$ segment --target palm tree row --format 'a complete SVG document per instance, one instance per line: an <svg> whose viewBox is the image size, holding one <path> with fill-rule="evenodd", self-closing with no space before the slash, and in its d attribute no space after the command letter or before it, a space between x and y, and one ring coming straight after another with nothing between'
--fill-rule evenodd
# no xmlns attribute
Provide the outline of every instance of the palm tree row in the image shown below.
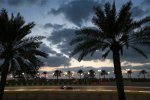
<svg viewBox="0 0 150 100"><path fill-rule="evenodd" d="M146 78L146 74L150 74L150 73L145 70L140 70L142 71L139 71L138 79L142 74L143 76L144 80ZM126 69L128 77L129 78L131 79L132 77L133 71L130 69Z"/></svg>
<svg viewBox="0 0 150 100"><path fill-rule="evenodd" d="M58 81L58 78L62 76L63 75L68 77L69 79L74 78L73 75L74 74L76 74L74 72L69 70L66 72L64 72L60 70L55 70L53 74L53 76L57 78ZM84 71L80 69L80 70L77 71L78 76L79 74L80 79L86 77L86 74L88 78L95 78L96 72L93 70L92 69L88 71ZM105 79L105 76L109 74L110 72L105 71L107 70L102 70L100 74L102 75L100 76L104 76ZM45 79L46 79L47 73L49 73L45 71L41 74L43 74Z"/></svg>

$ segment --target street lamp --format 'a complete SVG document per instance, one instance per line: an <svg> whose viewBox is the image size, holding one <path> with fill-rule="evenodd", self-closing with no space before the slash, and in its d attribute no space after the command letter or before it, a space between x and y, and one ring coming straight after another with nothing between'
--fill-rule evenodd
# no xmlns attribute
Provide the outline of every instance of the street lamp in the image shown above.
<svg viewBox="0 0 150 100"><path fill-rule="evenodd" d="M101 70L98 70L99 76L99 80L100 78Z"/></svg>
<svg viewBox="0 0 150 100"><path fill-rule="evenodd" d="M110 80L110 72L108 72L108 77Z"/></svg>
<svg viewBox="0 0 150 100"><path fill-rule="evenodd" d="M99 76L99 82L100 84L100 80L101 76L100 78L101 74L101 70L98 70Z"/></svg>

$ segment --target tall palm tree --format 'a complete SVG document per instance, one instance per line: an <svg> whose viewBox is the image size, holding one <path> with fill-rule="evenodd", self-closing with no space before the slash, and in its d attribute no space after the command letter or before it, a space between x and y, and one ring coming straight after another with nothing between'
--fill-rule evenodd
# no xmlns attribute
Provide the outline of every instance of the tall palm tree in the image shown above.
<svg viewBox="0 0 150 100"><path fill-rule="evenodd" d="M56 70L54 71L54 75L57 79L57 83L58 81L58 77L62 77L61 76L62 71L60 70Z"/></svg>
<svg viewBox="0 0 150 100"><path fill-rule="evenodd" d="M0 90L0 100L2 100L4 92L4 90L8 73L10 72L21 71L26 73L27 71L32 70L38 70L41 65L44 64L40 61L39 57L47 57L47 54L43 52L38 49L41 43L41 39L43 39L43 36L38 36L34 37L28 36L31 32L32 27L33 28L35 24L32 22L33 23L28 23L26 24L24 19L18 12L17 16L12 15L9 19L9 17L6 10L2 10L0 13L0 60L3 60L3 64L0 66L2 71L1 75Z"/></svg>
<svg viewBox="0 0 150 100"><path fill-rule="evenodd" d="M84 71L80 69L80 71L79 69L77 73L79 74L80 78L81 81L82 76L84 72Z"/></svg>
<svg viewBox="0 0 150 100"><path fill-rule="evenodd" d="M104 76L104 80L106 75L108 75L108 74L106 70L102 70L101 72L101 76Z"/></svg>
<svg viewBox="0 0 150 100"><path fill-rule="evenodd" d="M73 51L70 56L72 56L78 53L80 54L78 58L80 62L85 56L89 54L93 55L94 53L100 51L101 49L103 53L102 57L105 58L107 57L110 51L112 52L112 56L113 60L115 77L116 77L116 82L119 100L125 100L124 86L122 73L121 68L120 59L120 55L122 55L124 50L129 48L129 47L133 49L145 57L147 57L143 52L142 50L137 47L140 46L149 46L150 44L150 26L143 25L145 24L145 23L150 21L150 17L147 17L140 20L133 20L132 16L131 7L131 1L130 1L125 4L122 7L117 13L115 2L111 5L110 3L106 3L104 7L105 8L96 7L94 8L95 12L95 16L93 17L92 21L96 27L94 28L92 27L82 28L76 31L76 37L72 40L70 44L75 46L74 50Z"/></svg>
<svg viewBox="0 0 150 100"><path fill-rule="evenodd" d="M138 73L141 75L142 73L144 80L146 77L147 72L148 73L146 70L142 70Z"/></svg>

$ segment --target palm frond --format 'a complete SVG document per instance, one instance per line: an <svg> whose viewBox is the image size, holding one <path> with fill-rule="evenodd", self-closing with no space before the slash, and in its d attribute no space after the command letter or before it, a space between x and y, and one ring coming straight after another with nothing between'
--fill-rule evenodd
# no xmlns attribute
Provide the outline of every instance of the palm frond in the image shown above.
<svg viewBox="0 0 150 100"><path fill-rule="evenodd" d="M48 53L47 55L45 52L38 50L32 49L27 52L29 52L37 56L40 56L46 58L48 57Z"/></svg>
<svg viewBox="0 0 150 100"><path fill-rule="evenodd" d="M22 28L21 26L16 37L16 41L20 40L24 38L26 36L32 31L29 30L33 28L35 24L33 22L31 23L30 23L26 25L25 24Z"/></svg>
<svg viewBox="0 0 150 100"><path fill-rule="evenodd" d="M80 35L84 35L88 37L88 36L91 37L91 36L94 37L98 36L104 33L100 32L102 31L96 28L88 27L87 28L83 28L79 30L78 30L75 32L77 36Z"/></svg>
<svg viewBox="0 0 150 100"><path fill-rule="evenodd" d="M105 16L108 17L110 15L111 7L110 3L108 1L106 4L105 2L105 7L104 8L105 12Z"/></svg>
<svg viewBox="0 0 150 100"><path fill-rule="evenodd" d="M121 32L125 30L129 30L127 28L130 23L132 22L131 13L131 5L132 5L131 1L122 6L121 10L119 11L118 18L116 23L118 31L119 32Z"/></svg>
<svg viewBox="0 0 150 100"><path fill-rule="evenodd" d="M110 51L111 50L108 50L103 53L105 54L102 54L102 58L104 58L105 59L108 55Z"/></svg>
<svg viewBox="0 0 150 100"><path fill-rule="evenodd" d="M127 28L131 30L142 27L142 25L146 24L146 23L150 22L150 16L146 16L146 17L139 20L140 21L135 21L130 24Z"/></svg>
<svg viewBox="0 0 150 100"><path fill-rule="evenodd" d="M130 47L140 54L144 57L147 58L146 54L140 49L134 46L129 45L131 46Z"/></svg>

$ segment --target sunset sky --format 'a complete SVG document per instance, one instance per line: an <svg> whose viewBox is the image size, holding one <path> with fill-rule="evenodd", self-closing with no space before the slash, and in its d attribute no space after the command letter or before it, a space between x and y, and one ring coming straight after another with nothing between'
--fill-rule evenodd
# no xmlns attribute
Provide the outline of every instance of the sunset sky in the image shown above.
<svg viewBox="0 0 150 100"><path fill-rule="evenodd" d="M89 56L82 60L84 61L79 62L76 60L78 56L75 56L71 58L69 58L69 54L72 50L74 48L70 46L69 43L74 36L74 31L80 28L89 26L93 27L91 20L94 14L93 7L94 6L99 6L103 7L104 3L108 1L112 3L114 0L0 0L0 9L5 8L8 12L10 16L11 14L12 13L17 14L19 11L24 18L26 22L35 22L36 26L32 29L32 34L30 35L41 35L46 36L46 38L41 46L41 50L45 51L45 52L49 53L49 55L48 59L42 59L42 60L45 64L46 67L41 69L43 72L44 70L48 71L66 67L67 68L72 68L72 70L83 68L91 67L95 67L97 69L96 70L101 68L102 69L110 70L111 72L113 65L111 56L111 52L109 56L106 60L105 60L101 58L101 53L100 51L96 53L93 57ZM125 54L121 57L122 67L124 69L128 68L136 70L145 69L149 71L150 71L150 48L144 48L142 47L148 56L148 59L146 59L132 50L128 49L129 50L123 53ZM132 5L133 18L138 19L142 18L147 15L150 15L150 0L132 0L133 6ZM121 7L121 5L125 3L130 0L115 0L116 3L117 9Z"/></svg>

